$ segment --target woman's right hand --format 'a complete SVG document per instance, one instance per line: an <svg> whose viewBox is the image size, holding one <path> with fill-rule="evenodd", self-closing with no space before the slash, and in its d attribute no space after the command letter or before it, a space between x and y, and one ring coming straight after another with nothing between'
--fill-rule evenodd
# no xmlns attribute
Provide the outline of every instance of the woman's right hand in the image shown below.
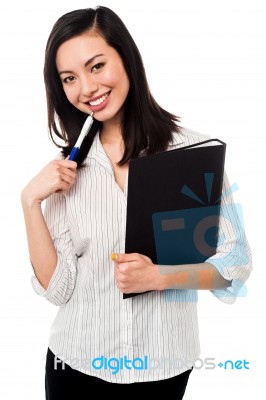
<svg viewBox="0 0 266 400"><path fill-rule="evenodd" d="M47 198L52 194L58 192L67 192L72 187L75 182L76 176L77 162L66 159L64 160L54 160L50 162L27 184L22 191L22 202L31 205L35 203L40 203Z"/></svg>

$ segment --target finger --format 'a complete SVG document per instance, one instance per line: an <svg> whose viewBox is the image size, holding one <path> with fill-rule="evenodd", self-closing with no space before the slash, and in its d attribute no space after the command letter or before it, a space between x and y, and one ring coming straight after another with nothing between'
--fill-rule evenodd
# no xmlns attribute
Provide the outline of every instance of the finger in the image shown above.
<svg viewBox="0 0 266 400"><path fill-rule="evenodd" d="M55 190L57 190L62 189L62 185L66 185L71 186L74 184L75 180L75 178L73 177L58 171L56 171L53 181L54 181L53 186Z"/></svg>
<svg viewBox="0 0 266 400"><path fill-rule="evenodd" d="M124 275L120 274L121 275L117 275L116 274L115 279L120 288L123 287L127 287L128 285L128 280Z"/></svg>
<svg viewBox="0 0 266 400"><path fill-rule="evenodd" d="M121 292L123 292L125 290L126 286L117 279L115 281L116 285Z"/></svg>
<svg viewBox="0 0 266 400"><path fill-rule="evenodd" d="M59 191L68 191L75 181L76 180L68 175L63 174L58 171L57 171L54 177L53 184L54 191L58 192Z"/></svg>
<svg viewBox="0 0 266 400"><path fill-rule="evenodd" d="M123 262L125 263L116 263L116 269L117 267L118 274L122 274L123 275L127 273L128 272L128 268L130 268L130 266L128 262Z"/></svg>
<svg viewBox="0 0 266 400"><path fill-rule="evenodd" d="M61 192L65 192L69 191L69 190L71 187L71 185L63 181L59 182L55 185L54 190L57 193Z"/></svg>
<svg viewBox="0 0 266 400"><path fill-rule="evenodd" d="M75 161L71 160L68 160L67 158L63 160L57 160L58 165L60 165L60 166L74 170L77 169L77 163Z"/></svg>
<svg viewBox="0 0 266 400"><path fill-rule="evenodd" d="M74 169L66 167L61 167L60 166L59 171L70 176L75 177L76 177L77 174L76 169Z"/></svg>
<svg viewBox="0 0 266 400"><path fill-rule="evenodd" d="M51 164L55 169L59 169L64 168L72 171L76 171L77 169L77 163L75 161L64 159L66 160L53 160L51 163Z"/></svg>
<svg viewBox="0 0 266 400"><path fill-rule="evenodd" d="M152 261L148 256L142 255L143 258L150 263L152 263Z"/></svg>
<svg viewBox="0 0 266 400"><path fill-rule="evenodd" d="M111 257L113 261L114 261L118 263L126 262L137 261L141 258L140 257L139 253L123 253L125 254L119 253L112 253Z"/></svg>
<svg viewBox="0 0 266 400"><path fill-rule="evenodd" d="M75 181L75 175L73 176L63 173L61 173L60 177L61 181L62 181L70 185L72 185Z"/></svg>

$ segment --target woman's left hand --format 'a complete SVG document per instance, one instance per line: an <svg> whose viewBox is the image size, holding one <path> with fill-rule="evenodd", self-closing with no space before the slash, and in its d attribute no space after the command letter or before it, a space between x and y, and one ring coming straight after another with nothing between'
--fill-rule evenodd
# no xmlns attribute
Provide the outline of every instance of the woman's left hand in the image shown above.
<svg viewBox="0 0 266 400"><path fill-rule="evenodd" d="M111 256L114 261L115 267L115 275L116 283L118 287L122 293L139 293L151 290L160 290L162 276L159 272L158 266L155 264L153 264L150 258L144 255L137 253L130 253L126 254L115 254Z"/></svg>

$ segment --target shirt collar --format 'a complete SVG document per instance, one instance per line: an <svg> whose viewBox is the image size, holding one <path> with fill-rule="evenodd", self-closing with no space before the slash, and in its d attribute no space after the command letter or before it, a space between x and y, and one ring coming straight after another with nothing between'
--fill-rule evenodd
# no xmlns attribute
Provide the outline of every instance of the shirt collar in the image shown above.
<svg viewBox="0 0 266 400"><path fill-rule="evenodd" d="M88 154L86 164L90 164L90 160L92 159L96 160L103 166L108 170L113 173L113 168L111 162L106 154L100 140L99 130L95 136Z"/></svg>
<svg viewBox="0 0 266 400"><path fill-rule="evenodd" d="M96 160L107 169L111 172L113 172L113 168L111 163L108 157L105 152L101 142L100 139L99 130L96 134L94 139L87 157L87 159L94 159ZM173 133L173 139L171 143L169 143L168 148L172 150L173 149L179 146L184 143L183 135L180 133L175 133L177 132Z"/></svg>
<svg viewBox="0 0 266 400"><path fill-rule="evenodd" d="M170 149L173 149L173 147L177 147L182 144L184 143L184 139L182 134L180 133L174 132L173 134L173 138L172 142L168 145Z"/></svg>

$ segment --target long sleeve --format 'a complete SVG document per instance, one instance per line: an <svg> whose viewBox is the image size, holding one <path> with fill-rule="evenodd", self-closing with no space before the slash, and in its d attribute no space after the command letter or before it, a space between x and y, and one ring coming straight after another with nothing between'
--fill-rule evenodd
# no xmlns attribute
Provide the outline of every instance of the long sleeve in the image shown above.
<svg viewBox="0 0 266 400"><path fill-rule="evenodd" d="M35 275L31 277L32 286L37 294L46 298L47 300L55 305L59 306L68 302L73 292L75 286L77 269L77 258L71 238L66 213L66 203L64 195L59 193L51 196L46 200L44 212L45 219L56 249L58 258L56 267L46 291L43 287Z"/></svg>
<svg viewBox="0 0 266 400"><path fill-rule="evenodd" d="M252 270L252 257L250 247L245 232L241 205L234 202L232 193L227 176L225 173L223 187L223 193L221 201L220 216L218 236L218 242L217 251L215 255L205 261L208 262L215 266L221 275L227 280L231 280L231 286L223 289L212 290L212 292L217 298L225 303L235 303L237 296L245 296L246 291L245 284Z"/></svg>

